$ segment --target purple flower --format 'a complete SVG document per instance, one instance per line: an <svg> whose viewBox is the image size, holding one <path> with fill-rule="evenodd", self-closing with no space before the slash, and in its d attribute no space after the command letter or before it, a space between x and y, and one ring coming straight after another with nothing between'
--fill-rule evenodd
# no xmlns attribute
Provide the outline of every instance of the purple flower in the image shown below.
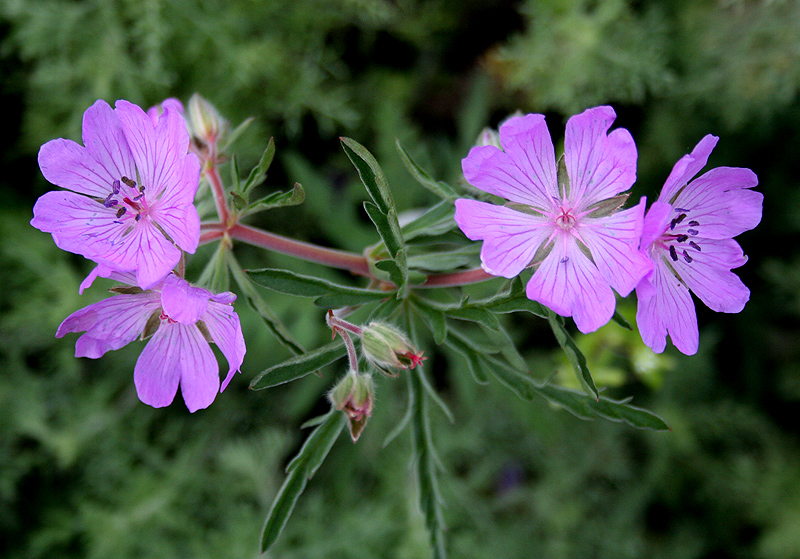
<svg viewBox="0 0 800 559"><path fill-rule="evenodd" d="M75 312L63 321L55 335L59 338L70 332L85 332L76 342L76 357L100 358L106 351L118 349L140 337L149 339L135 366L134 381L140 401L155 407L168 406L173 400L179 385L186 405L191 412L208 407L241 367L246 350L239 319L232 306L237 296L229 292L216 294L194 286L170 273L161 283L146 292L136 286L112 288L116 295ZM220 388L219 366L208 341L215 342L229 363L229 371ZM134 274L114 274L110 277L129 283L135 283Z"/></svg>
<svg viewBox="0 0 800 559"><path fill-rule="evenodd" d="M542 115L536 114L511 118L501 125L499 132L502 150L494 146L475 146L461 163L466 179L480 189L510 201L504 207L469 199L457 199L455 221L471 240L484 240L481 252L482 267L490 274L512 278L531 265L537 267L527 286L527 297L547 306L560 315L573 317L581 332L592 332L609 321L615 309L615 297L611 287L625 297L653 266L638 249L644 209L643 202L631 209L616 212L628 196L620 194L635 182L636 148L628 131L621 128L606 134L616 115L611 107L597 107L570 118L566 127L564 157L557 165L551 139Z"/></svg>
<svg viewBox="0 0 800 559"><path fill-rule="evenodd" d="M705 165L718 140L716 136L706 135L690 153L677 162L667 180L657 201L652 204L644 220L641 248L654 262L654 269L636 287L638 301L637 321L644 343L654 351L660 353L665 349L667 333L678 350L688 355L696 354L699 343L697 319L690 291L715 312L739 313L749 299L749 290L731 270L744 264L748 260L733 237L756 226L761 221L763 195L750 189L758 184L757 176L750 170L743 168L719 167L691 180Z"/></svg>
<svg viewBox="0 0 800 559"><path fill-rule="evenodd" d="M189 137L185 122L173 104L164 103L164 113L154 121L139 107L123 100L116 101L116 110L100 99L85 112L83 122L83 138L85 147L66 139L55 139L42 146L38 159L41 170L47 181L69 190L49 192L40 197L34 207L33 227L52 234L57 245L62 249L85 256L100 265L81 287L86 287L97 274L106 277L113 271L136 273L136 283L145 290L160 282L178 263L182 251L195 252L199 241L199 216L193 204L199 181L200 166L196 155L188 153Z"/></svg>

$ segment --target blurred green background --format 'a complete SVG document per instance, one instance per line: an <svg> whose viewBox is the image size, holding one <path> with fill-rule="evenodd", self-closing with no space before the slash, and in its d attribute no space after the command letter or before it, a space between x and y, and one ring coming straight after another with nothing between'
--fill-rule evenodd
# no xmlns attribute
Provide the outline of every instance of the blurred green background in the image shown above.
<svg viewBox="0 0 800 559"><path fill-rule="evenodd" d="M304 206L267 213L257 224L285 234L357 252L378 239L359 207L365 195L338 144L338 135L352 136L374 153L386 171L401 212L433 201L406 173L393 145L396 136L437 180L460 181L460 161L483 126L496 124L514 110L546 113L553 136L561 137L567 116L609 102L638 143L640 176L633 195L655 197L674 162L708 132L721 137L709 165L752 167L765 197L763 222L738 239L751 260L737 272L752 290L751 301L740 315L718 315L700 307L701 350L690 358L672 350L655 359L635 337L613 324L580 340L600 385L662 415L674 429L664 433L645 432L605 421L584 422L541 401L522 402L500 385L477 386L459 357L426 346L428 373L456 415L455 425L434 411L434 434L445 470L440 479L452 557L529 558L800 558L800 189L796 180L800 169L800 2L789 0L608 1L364 0L0 0L0 91L6 131L0 138L0 388L0 556L27 558L257 558L261 525L283 477L282 469L305 435L298 425L327 408L323 394L343 371L344 363L284 387L250 393L246 385L259 371L288 356L244 304L238 304L249 349L242 373L209 409L189 415L180 397L167 409L152 409L137 401L132 381L133 365L142 345L137 343L97 360L73 358L75 335L56 341L55 328L68 314L105 296L101 285L78 297L77 286L90 268L82 258L56 250L51 238L28 225L36 198L51 188L37 171L37 147L58 136L79 140L82 113L95 99L127 99L146 107L172 95L184 100L199 91L236 124L251 115L256 121L235 146L242 167L253 166L271 135L279 153L267 179L268 188L285 189L297 180L308 192ZM311 484L270 556L285 558L428 557L427 535L417 507L408 432L383 449L383 439L405 410L405 383L379 378L376 411L357 446L342 437ZM523 317L509 319L533 374L543 379L566 366L545 324ZM301 343L311 348L327 339L322 312L304 300L263 292ZM245 265L284 267L307 274L333 274L297 260L237 247ZM635 303L626 300L620 308L630 316ZM203 248L195 266L214 248Z"/></svg>

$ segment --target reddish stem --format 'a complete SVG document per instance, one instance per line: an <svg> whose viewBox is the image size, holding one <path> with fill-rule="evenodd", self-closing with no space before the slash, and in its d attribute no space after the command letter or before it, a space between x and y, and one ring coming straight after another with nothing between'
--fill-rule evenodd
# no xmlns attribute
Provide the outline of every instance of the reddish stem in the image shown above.
<svg viewBox="0 0 800 559"><path fill-rule="evenodd" d="M214 196L215 203L218 215L222 224L227 224L230 218L230 214L227 205L225 193L221 178L217 168L217 156L215 143L210 143L208 157L206 161L206 168L205 173L210 183Z"/></svg>

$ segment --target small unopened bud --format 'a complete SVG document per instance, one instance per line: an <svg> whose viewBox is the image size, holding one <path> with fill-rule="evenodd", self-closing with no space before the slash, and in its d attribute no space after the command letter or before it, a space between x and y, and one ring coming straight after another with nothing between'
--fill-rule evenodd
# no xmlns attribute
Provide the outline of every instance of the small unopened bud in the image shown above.
<svg viewBox="0 0 800 559"><path fill-rule="evenodd" d="M398 376L389 373L385 369L412 369L424 360L423 353L418 350L406 336L394 327L388 324L380 322L372 322L363 328L362 339L362 349L365 357L380 370L390 376Z"/></svg>
<svg viewBox="0 0 800 559"><path fill-rule="evenodd" d="M197 93L193 94L188 103L188 124L191 135L198 141L207 145L213 145L218 143L228 131L229 127L229 123L220 114L214 106Z"/></svg>
<svg viewBox="0 0 800 559"><path fill-rule="evenodd" d="M357 373L351 369L329 393L329 399L336 409L344 412L348 420L349 428L353 442L357 441L367 422L372 413L374 402L374 384L371 376Z"/></svg>
<svg viewBox="0 0 800 559"><path fill-rule="evenodd" d="M478 137L476 142L476 146L485 146L489 145L497 147L498 149L502 149L499 135L497 130L487 127L481 131Z"/></svg>

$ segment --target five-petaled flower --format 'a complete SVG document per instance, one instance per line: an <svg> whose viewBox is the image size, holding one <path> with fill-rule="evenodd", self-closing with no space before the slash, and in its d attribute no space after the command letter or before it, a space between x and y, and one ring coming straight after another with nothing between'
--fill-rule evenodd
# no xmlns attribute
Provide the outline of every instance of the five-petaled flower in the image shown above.
<svg viewBox="0 0 800 559"><path fill-rule="evenodd" d="M161 281L180 261L181 250L192 253L198 246L200 225L198 213L193 204L199 181L200 166L196 155L189 153L189 136L185 121L173 105L165 104L163 114L153 120L140 107L123 100L117 101L115 110L100 99L85 111L83 122L83 146L67 139L57 139L44 144L39 153L39 165L46 180L68 190L49 192L40 197L34 207L33 227L52 234L58 247L95 261L98 266L80 287L85 289L97 275L108 277L111 272L135 272L137 286L147 289Z"/></svg>
<svg viewBox="0 0 800 559"><path fill-rule="evenodd" d="M547 306L560 315L573 317L578 328L585 333L598 329L612 317L616 302L612 288L626 297L653 265L638 249L644 210L643 202L628 210L616 211L628 197L622 194L635 182L637 149L628 131L621 128L606 134L616 116L611 107L596 107L570 118L566 125L564 157L557 163L552 142L542 114L511 118L501 125L499 133L502 150L492 145L474 147L461 164L467 181L482 190L509 200L505 207L469 199L457 199L455 220L468 238L484 241L481 252L482 267L490 274L511 278L533 265L536 269L527 285L527 297Z"/></svg>
<svg viewBox="0 0 800 559"><path fill-rule="evenodd" d="M134 381L140 401L155 407L162 407L172 403L179 384L186 405L191 412L208 407L241 367L246 350L239 319L232 306L236 296L229 292L217 294L194 286L170 273L161 283L146 291L134 286L113 288L116 295L75 312L63 321L55 335L59 338L70 332L85 332L76 342L76 357L100 358L106 351L118 349L140 337L150 339L135 364ZM228 373L220 388L219 365L208 341L215 342L229 363ZM136 282L132 273L112 273L110 278L131 284Z"/></svg>
<svg viewBox="0 0 800 559"><path fill-rule="evenodd" d="M697 318L690 291L715 312L739 313L749 299L749 290L731 270L743 265L747 259L734 237L755 227L761 221L763 195L750 189L759 184L756 175L747 168L719 167L691 180L705 165L718 140L716 136L706 135L690 153L677 162L667 180L657 201L652 204L644 220L641 248L655 263L654 269L636 287L638 303L637 323L645 344L658 354L665 350L667 333L676 347L688 356L697 352L699 341Z"/></svg>

